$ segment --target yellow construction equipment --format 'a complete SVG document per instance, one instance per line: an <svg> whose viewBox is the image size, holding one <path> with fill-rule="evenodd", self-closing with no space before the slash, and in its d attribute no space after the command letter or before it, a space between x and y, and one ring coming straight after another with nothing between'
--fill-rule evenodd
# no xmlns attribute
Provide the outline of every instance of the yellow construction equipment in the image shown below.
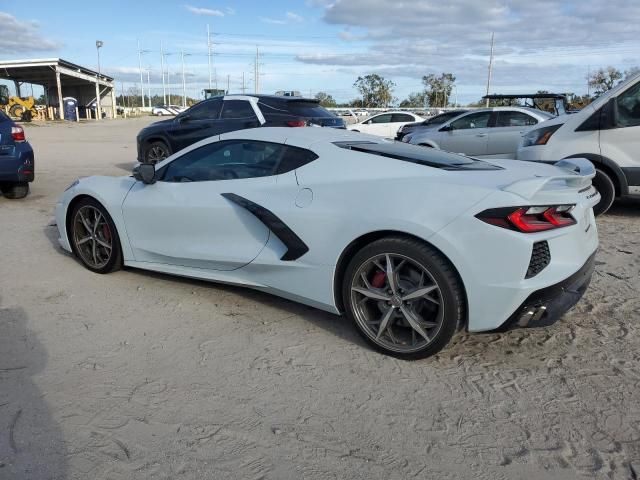
<svg viewBox="0 0 640 480"><path fill-rule="evenodd" d="M8 88L4 85L0 85L0 107L6 110L10 116L19 118L24 121L30 121L32 117L37 115L37 111L35 107L35 99L32 97L25 97L9 96Z"/></svg>

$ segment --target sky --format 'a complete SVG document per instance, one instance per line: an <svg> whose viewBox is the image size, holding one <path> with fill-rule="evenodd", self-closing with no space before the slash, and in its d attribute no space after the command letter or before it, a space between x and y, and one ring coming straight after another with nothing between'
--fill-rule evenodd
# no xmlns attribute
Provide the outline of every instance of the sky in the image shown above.
<svg viewBox="0 0 640 480"><path fill-rule="evenodd" d="M395 82L394 96L402 101L409 93L420 91L422 75L451 71L457 78L454 94L462 104L479 100L486 88L491 33L495 35L495 59L490 93L525 93L543 90L584 94L587 90L587 72L610 65L624 71L640 64L640 2L635 0L447 0L330 0L210 1L206 0L164 1L142 0L95 2L69 0L58 2L35 0L0 4L0 60L31 58L61 58L97 70L96 39L105 42L100 52L102 72L115 77L118 93L140 85L138 42L142 51L145 87L148 73L152 95L162 93L161 44L165 57L171 93L182 94L181 51L184 55L187 95L198 98L209 83L207 47L207 24L212 33L214 85L240 94L244 83L246 92L254 92L256 46L259 52L259 93L273 93L278 90L298 90L308 96L324 90L339 101L348 101L359 95L352 85L358 76L376 72Z"/></svg>

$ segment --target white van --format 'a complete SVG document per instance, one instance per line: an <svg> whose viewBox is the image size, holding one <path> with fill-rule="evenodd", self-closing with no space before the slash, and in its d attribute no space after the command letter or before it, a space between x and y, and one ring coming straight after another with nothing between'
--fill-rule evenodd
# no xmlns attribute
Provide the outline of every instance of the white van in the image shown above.
<svg viewBox="0 0 640 480"><path fill-rule="evenodd" d="M533 161L555 161L566 158L588 158L596 167L597 174L592 183L601 194L601 200L594 208L596 215L606 212L616 198L634 195L640 196L640 74L617 86L577 113L565 115L544 122L543 126L529 131L523 138L517 152L517 159Z"/></svg>

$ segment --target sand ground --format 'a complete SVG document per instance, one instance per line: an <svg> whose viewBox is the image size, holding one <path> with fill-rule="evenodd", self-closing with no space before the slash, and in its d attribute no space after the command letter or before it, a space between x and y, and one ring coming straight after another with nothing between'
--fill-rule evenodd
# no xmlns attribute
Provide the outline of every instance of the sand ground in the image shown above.
<svg viewBox="0 0 640 480"><path fill-rule="evenodd" d="M100 277L86 270L57 246L57 231L50 225L57 196L75 177L94 174L126 175L135 161L135 135L147 119L25 127L37 154L37 179L28 198L20 201L0 200L0 479L515 479L636 479L640 473L640 202L626 202L598 221L602 243L593 284L582 302L559 323L549 329L512 331L504 334L458 335L452 345L435 358L410 363L379 355L366 347L345 319L253 291L131 270Z"/></svg>

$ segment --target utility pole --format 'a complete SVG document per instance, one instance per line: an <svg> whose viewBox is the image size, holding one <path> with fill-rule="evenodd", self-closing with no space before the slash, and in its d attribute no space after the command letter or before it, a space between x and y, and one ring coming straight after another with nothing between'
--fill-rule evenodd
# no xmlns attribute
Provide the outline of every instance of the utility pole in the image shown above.
<svg viewBox="0 0 640 480"><path fill-rule="evenodd" d="M486 95L489 95L492 75L493 62L494 44L494 32L492 32L491 37L490 60L489 59L488 75L487 84ZM490 102L488 98L486 100L486 107L488 108Z"/></svg>
<svg viewBox="0 0 640 480"><path fill-rule="evenodd" d="M152 103L151 99L150 80L150 72L151 68L149 65L147 68L147 78L148 98L148 106L151 107L151 103Z"/></svg>
<svg viewBox="0 0 640 480"><path fill-rule="evenodd" d="M229 93L230 89L230 76L228 73L227 78L227 94Z"/></svg>
<svg viewBox="0 0 640 480"><path fill-rule="evenodd" d="M244 95L246 93L245 80L245 73L243 70L242 75L242 94Z"/></svg>
<svg viewBox="0 0 640 480"><path fill-rule="evenodd" d="M166 91L165 82L165 74L164 61L164 57L162 41L160 43L161 65L162 82L163 94L163 105L167 105Z"/></svg>
<svg viewBox="0 0 640 480"><path fill-rule="evenodd" d="M97 89L98 94L96 100L96 116L99 121L102 115L101 112L101 107L100 88L99 83L101 75L100 54L100 49L103 45L103 42L97 39L96 44L98 63L98 78L96 83Z"/></svg>
<svg viewBox="0 0 640 480"><path fill-rule="evenodd" d="M184 50L181 50L182 70L182 77L183 103L183 107L186 107L186 88L185 73L184 54Z"/></svg>
<svg viewBox="0 0 640 480"><path fill-rule="evenodd" d="M256 53L254 69L254 93L257 94L259 93L259 50L257 45L256 47Z"/></svg>
<svg viewBox="0 0 640 480"><path fill-rule="evenodd" d="M209 89L213 88L212 87L212 53L210 35L210 31L209 24L207 24L207 40L208 62L209 84Z"/></svg>
<svg viewBox="0 0 640 480"><path fill-rule="evenodd" d="M140 83L140 87L142 103L142 108L146 107L145 106L144 97L144 88L143 73L142 69L141 58L142 52L140 48L140 43L138 39L138 51L139 63Z"/></svg>
<svg viewBox="0 0 640 480"><path fill-rule="evenodd" d="M590 98L590 65L588 65L587 68L587 96L589 100Z"/></svg>

